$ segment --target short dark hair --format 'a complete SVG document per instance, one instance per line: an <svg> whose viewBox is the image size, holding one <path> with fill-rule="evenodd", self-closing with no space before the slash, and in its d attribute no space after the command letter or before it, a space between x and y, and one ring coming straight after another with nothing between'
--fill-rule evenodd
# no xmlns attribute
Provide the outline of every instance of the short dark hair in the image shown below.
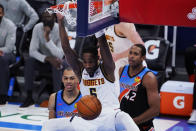
<svg viewBox="0 0 196 131"><path fill-rule="evenodd" d="M141 50L141 55L144 56L146 55L146 49L144 45L142 44L134 44L133 46L139 47Z"/></svg>
<svg viewBox="0 0 196 131"><path fill-rule="evenodd" d="M1 7L3 12L4 12L4 8L3 5L0 4L0 9Z"/></svg>
<svg viewBox="0 0 196 131"><path fill-rule="evenodd" d="M56 17L55 13L50 14L48 11L43 11L41 15L42 19L46 16L50 15L51 16L55 18L56 18Z"/></svg>
<svg viewBox="0 0 196 131"><path fill-rule="evenodd" d="M92 36L87 36L84 41L84 45L82 51L82 57L84 53L90 53L94 55L96 57L98 57L98 53L97 49L98 49L97 45L98 41L94 35Z"/></svg>
<svg viewBox="0 0 196 131"><path fill-rule="evenodd" d="M93 55L94 57L98 57L98 52L97 47L91 46L83 48L82 53L82 57L84 53L89 53Z"/></svg>
<svg viewBox="0 0 196 131"><path fill-rule="evenodd" d="M73 70L71 66L68 66L64 68L64 72L66 70L71 71L69 70Z"/></svg>

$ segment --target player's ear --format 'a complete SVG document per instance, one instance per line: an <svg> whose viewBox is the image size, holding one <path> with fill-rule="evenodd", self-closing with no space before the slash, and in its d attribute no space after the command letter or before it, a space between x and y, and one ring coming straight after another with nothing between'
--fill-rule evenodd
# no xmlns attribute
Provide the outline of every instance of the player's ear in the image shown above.
<svg viewBox="0 0 196 131"><path fill-rule="evenodd" d="M64 83L64 80L62 75L62 83Z"/></svg>
<svg viewBox="0 0 196 131"><path fill-rule="evenodd" d="M62 83L64 83L64 76L63 74L62 77ZM64 72L62 73L64 74Z"/></svg>
<svg viewBox="0 0 196 131"><path fill-rule="evenodd" d="M146 55L142 56L143 60L146 60L146 56L144 56Z"/></svg>

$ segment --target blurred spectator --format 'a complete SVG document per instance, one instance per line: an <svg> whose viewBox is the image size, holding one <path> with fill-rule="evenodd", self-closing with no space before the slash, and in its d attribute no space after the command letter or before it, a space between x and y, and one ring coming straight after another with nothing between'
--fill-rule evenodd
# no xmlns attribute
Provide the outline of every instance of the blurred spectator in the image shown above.
<svg viewBox="0 0 196 131"><path fill-rule="evenodd" d="M4 9L3 5L0 4L0 105L5 104L6 104L7 99L7 95L9 83L9 65L15 62L15 56L13 53L14 49L15 51L16 32L16 27L12 21L4 17Z"/></svg>
<svg viewBox="0 0 196 131"><path fill-rule="evenodd" d="M1 3L4 7L5 11L5 17L6 17L12 21L17 27L16 42L16 51L18 57L19 55L19 50L21 38L24 32L27 32L33 28L33 27L39 19L38 15L37 14L33 8L25 1L27 0L0 0L0 5Z"/></svg>
<svg viewBox="0 0 196 131"><path fill-rule="evenodd" d="M31 40L29 52L30 57L25 61L25 70L24 74L25 80L25 87L27 91L27 98L24 102L20 107L27 107L30 105L34 104L33 98L32 97L33 83L35 75L35 70L44 71L52 70L53 86L53 88L54 92L55 92L61 89L61 80L63 63L62 59L64 55L63 50L62 50L60 41L58 24L54 22L56 21L56 19L55 14L51 15L47 12L42 13L42 22L36 24L33 30L32 38Z"/></svg>
<svg viewBox="0 0 196 131"><path fill-rule="evenodd" d="M196 43L195 45L188 47L185 52L185 66L189 77L189 81L192 82L194 82L193 95L193 110L191 116L187 122L190 124L196 124L196 76L195 78L196 72Z"/></svg>
<svg viewBox="0 0 196 131"><path fill-rule="evenodd" d="M196 124L196 77L195 77L193 91L193 108L191 116L188 121L189 124ZM195 76L196 74L196 63L195 65Z"/></svg>
<svg viewBox="0 0 196 131"><path fill-rule="evenodd" d="M57 92L50 95L48 106L49 112L49 119L53 118L70 117L71 117L77 114L76 105L76 104L80 99L82 97L80 92L78 88L79 82L77 77L73 71L72 68L69 67L64 70L62 78L62 83L63 81L64 86L63 90L61 90Z"/></svg>
<svg viewBox="0 0 196 131"><path fill-rule="evenodd" d="M4 6L5 12L5 17L6 17L13 21L17 27L21 27L21 26L23 27L23 31L26 32L33 28L33 27L36 23L38 20L39 19L37 14L33 8L25 1L27 0L1 0L0 3L1 4ZM26 24L25 21L26 17L28 18L28 22ZM24 28L23 26L24 23Z"/></svg>
<svg viewBox="0 0 196 131"><path fill-rule="evenodd" d="M41 15L46 9L46 8L50 8L48 7L52 6L56 4L55 0L27 0L27 1L35 10L38 14L40 17Z"/></svg>
<svg viewBox="0 0 196 131"><path fill-rule="evenodd" d="M185 66L189 77L189 81L192 82L194 82L195 78L194 71L195 66L194 63L196 60L196 44L192 46L187 48L185 52Z"/></svg>

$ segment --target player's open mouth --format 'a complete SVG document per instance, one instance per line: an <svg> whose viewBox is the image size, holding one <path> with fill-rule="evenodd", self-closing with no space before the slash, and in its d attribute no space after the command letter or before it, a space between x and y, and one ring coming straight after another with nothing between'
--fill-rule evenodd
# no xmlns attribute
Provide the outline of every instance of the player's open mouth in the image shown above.
<svg viewBox="0 0 196 131"><path fill-rule="evenodd" d="M72 88L72 85L66 85L67 88Z"/></svg>

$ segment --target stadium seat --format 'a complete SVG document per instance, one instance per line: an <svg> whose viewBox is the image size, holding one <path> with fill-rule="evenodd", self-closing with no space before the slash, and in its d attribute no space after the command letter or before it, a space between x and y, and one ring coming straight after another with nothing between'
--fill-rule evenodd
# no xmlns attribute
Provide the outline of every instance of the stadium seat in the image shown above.
<svg viewBox="0 0 196 131"><path fill-rule="evenodd" d="M139 33L142 38L146 37L150 37L148 36L153 37L159 37L161 35L161 31L162 27L161 26L151 25L137 24L135 24L136 29L138 33Z"/></svg>
<svg viewBox="0 0 196 131"><path fill-rule="evenodd" d="M17 35L16 50L17 51L13 53L16 55L16 62L12 64L9 66L10 72L10 80L8 92L9 100L11 100L11 101L15 99L13 95L13 93L17 94L17 96L21 96L22 94L23 89L19 87L20 85L20 83L19 85L21 78L18 82L17 77L23 76L24 63L23 50L23 45L28 43L26 43L27 37L27 33L22 31L22 28L17 28L17 34L21 34L19 35Z"/></svg>

